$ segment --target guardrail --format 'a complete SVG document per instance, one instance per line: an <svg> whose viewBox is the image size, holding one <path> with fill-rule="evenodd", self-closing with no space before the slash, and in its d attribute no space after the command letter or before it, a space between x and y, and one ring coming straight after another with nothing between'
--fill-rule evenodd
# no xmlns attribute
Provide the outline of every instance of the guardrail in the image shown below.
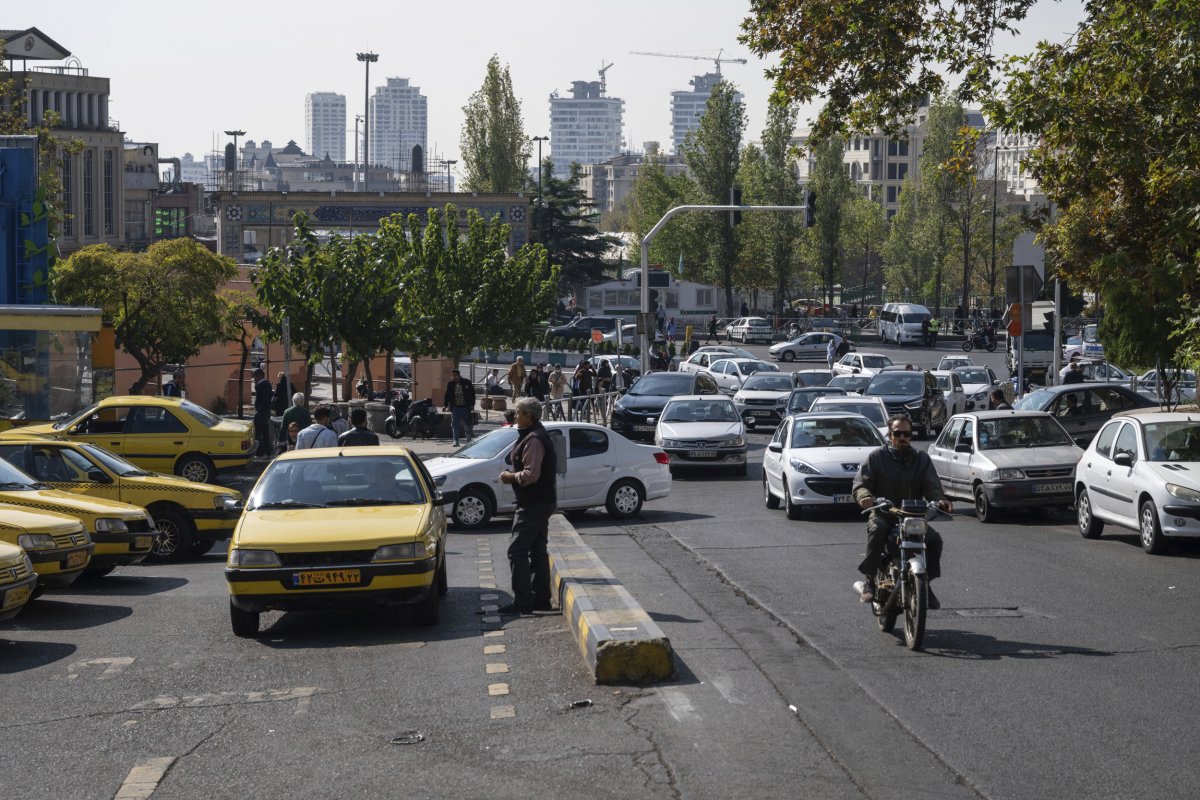
<svg viewBox="0 0 1200 800"><path fill-rule="evenodd" d="M618 391L598 394L575 395L560 399L543 401L542 421L565 420L589 422L604 426L609 425L613 408L621 395Z"/></svg>

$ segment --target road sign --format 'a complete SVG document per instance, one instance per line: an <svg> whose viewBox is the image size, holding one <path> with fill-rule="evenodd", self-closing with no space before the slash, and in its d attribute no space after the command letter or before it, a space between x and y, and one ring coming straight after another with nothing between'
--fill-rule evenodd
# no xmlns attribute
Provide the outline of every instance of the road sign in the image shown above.
<svg viewBox="0 0 1200 800"><path fill-rule="evenodd" d="M1044 266L1044 250L1043 246L1035 242L1035 234L1031 232L1024 232L1016 237L1013 246L1013 263L1032 266L1038 277L1039 288L1044 280L1045 271Z"/></svg>
<svg viewBox="0 0 1200 800"><path fill-rule="evenodd" d="M1043 282L1034 265L1026 264L1017 266L1010 265L1005 267L1005 302L1010 305L1016 303L1021 303L1021 320L1023 329L1028 330L1032 328L1032 303L1041 291Z"/></svg>
<svg viewBox="0 0 1200 800"><path fill-rule="evenodd" d="M603 332L599 329L591 329L591 338L592 342L597 343L602 342L603 338Z"/></svg>

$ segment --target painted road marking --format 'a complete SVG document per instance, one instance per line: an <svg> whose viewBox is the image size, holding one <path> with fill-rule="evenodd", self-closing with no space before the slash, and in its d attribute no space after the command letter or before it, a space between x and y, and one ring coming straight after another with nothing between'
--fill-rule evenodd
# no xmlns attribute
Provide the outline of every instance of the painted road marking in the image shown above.
<svg viewBox="0 0 1200 800"><path fill-rule="evenodd" d="M660 690L660 695L669 712L677 722L691 722L696 721L700 718L689 698L679 689L675 687L666 687Z"/></svg>
<svg viewBox="0 0 1200 800"><path fill-rule="evenodd" d="M491 624L500 622L500 616L482 616L482 622Z"/></svg>
<svg viewBox="0 0 1200 800"><path fill-rule="evenodd" d="M114 678L124 670L136 660L132 657L111 657L109 658L98 658L78 661L68 665L68 681L73 681L77 679L82 671L88 668L94 668L104 667L103 671L95 679L100 680Z"/></svg>
<svg viewBox="0 0 1200 800"><path fill-rule="evenodd" d="M494 593L484 593L486 594L481 594L479 599L482 601L495 600L499 599L499 595Z"/></svg>
<svg viewBox="0 0 1200 800"><path fill-rule="evenodd" d="M130 710L155 710L177 708L190 708L288 701L292 700L301 701L312 697L318 692L318 687L299 687L290 689L276 689L258 692L240 693L229 692L191 696L161 695L134 705Z"/></svg>
<svg viewBox="0 0 1200 800"><path fill-rule="evenodd" d="M508 664L496 662L490 662L486 664L486 670L487 674L501 674L509 672Z"/></svg>
<svg viewBox="0 0 1200 800"><path fill-rule="evenodd" d="M494 582L482 582L479 584L479 588L484 589L493 589L497 588L497 584Z"/></svg>
<svg viewBox="0 0 1200 800"><path fill-rule="evenodd" d="M515 707L510 705L504 706L494 706L491 710L491 719L496 719L515 718Z"/></svg>
<svg viewBox="0 0 1200 800"><path fill-rule="evenodd" d="M506 652L506 645L500 644L494 645L486 645L484 648L484 654L489 655L500 654Z"/></svg>
<svg viewBox="0 0 1200 800"><path fill-rule="evenodd" d="M143 800L150 797L176 759L175 757L163 757L148 760L135 765L129 773L116 794L114 800Z"/></svg>
<svg viewBox="0 0 1200 800"><path fill-rule="evenodd" d="M497 630L489 630L483 633L484 637L504 637L504 629L499 629Z"/></svg>
<svg viewBox="0 0 1200 800"><path fill-rule="evenodd" d="M489 696L504 696L509 694L509 685L506 683L495 683L488 685L488 692Z"/></svg>

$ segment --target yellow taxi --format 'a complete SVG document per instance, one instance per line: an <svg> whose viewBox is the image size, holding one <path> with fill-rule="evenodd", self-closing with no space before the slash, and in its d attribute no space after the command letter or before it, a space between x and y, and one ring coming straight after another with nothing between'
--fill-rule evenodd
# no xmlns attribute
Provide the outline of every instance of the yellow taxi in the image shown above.
<svg viewBox="0 0 1200 800"><path fill-rule="evenodd" d="M0 541L0 621L11 619L23 608L31 597L37 578L30 559L21 548L15 545Z"/></svg>
<svg viewBox="0 0 1200 800"><path fill-rule="evenodd" d="M0 503L4 510L0 514L0 520L5 519L9 509L22 508L29 511L50 512L72 518L82 524L95 548L88 570L93 576L105 575L118 566L139 563L150 553L155 536L149 514L141 507L108 499L87 497L57 490L39 482L7 461L0 458Z"/></svg>
<svg viewBox="0 0 1200 800"><path fill-rule="evenodd" d="M378 604L412 606L414 622L435 625L439 615L439 595L447 591L445 551L446 521L443 506L457 501L456 492L438 492L426 468L406 447L386 446L308 449L288 452L272 461L253 488L232 538L225 573L230 593L230 613L233 632L241 637L258 634L260 613L270 610L298 611Z"/></svg>
<svg viewBox="0 0 1200 800"><path fill-rule="evenodd" d="M138 466L158 472L174 473L195 482L210 483L219 470L238 468L250 463L257 445L251 421L224 419L187 400L169 397L143 396L116 396L106 398L57 422L20 427L0 434L0 439L31 434L53 439L64 439L94 444L124 457Z"/></svg>
<svg viewBox="0 0 1200 800"><path fill-rule="evenodd" d="M35 511L0 503L0 541L20 547L28 557L36 574L35 596L48 588L65 588L77 579L88 566L95 545L78 519L68 515L44 511Z"/></svg>
<svg viewBox="0 0 1200 800"><path fill-rule="evenodd" d="M49 487L64 492L127 503L146 509L154 521L155 537L149 555L150 560L172 562L203 555L217 542L229 538L240 513L237 505L242 499L241 492L216 485L195 483L180 477L149 472L94 444L62 440L50 440L33 435L14 435L0 440L0 457ZM104 552L103 540L97 537L98 555Z"/></svg>

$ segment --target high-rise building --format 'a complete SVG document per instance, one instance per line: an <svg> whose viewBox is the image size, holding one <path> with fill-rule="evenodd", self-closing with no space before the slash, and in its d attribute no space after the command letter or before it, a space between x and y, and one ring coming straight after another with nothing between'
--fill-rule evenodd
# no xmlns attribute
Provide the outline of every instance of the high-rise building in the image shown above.
<svg viewBox="0 0 1200 800"><path fill-rule="evenodd" d="M561 178L569 175L572 162L583 165L598 164L619 155L623 147L623 120L624 100L605 96L604 81L573 81L570 97L559 97L557 93L550 95L550 142L554 176Z"/></svg>
<svg viewBox="0 0 1200 800"><path fill-rule="evenodd" d="M370 99L370 143L370 164L384 166L401 171L413 171L413 147L421 147L422 171L428 171L427 144L427 98L421 94L419 87L411 86L408 78L388 78L385 86L376 87L374 95Z"/></svg>
<svg viewBox="0 0 1200 800"><path fill-rule="evenodd" d="M316 92L305 95L305 128L307 152L319 159L326 157L338 162L346 160L346 100L345 95L329 92Z"/></svg>
<svg viewBox="0 0 1200 800"><path fill-rule="evenodd" d="M680 154L682 146L688 133L698 127L713 88L723 78L718 72L695 76L690 82L692 89L671 92L672 134L673 153ZM734 94L737 102L744 102L741 92Z"/></svg>

